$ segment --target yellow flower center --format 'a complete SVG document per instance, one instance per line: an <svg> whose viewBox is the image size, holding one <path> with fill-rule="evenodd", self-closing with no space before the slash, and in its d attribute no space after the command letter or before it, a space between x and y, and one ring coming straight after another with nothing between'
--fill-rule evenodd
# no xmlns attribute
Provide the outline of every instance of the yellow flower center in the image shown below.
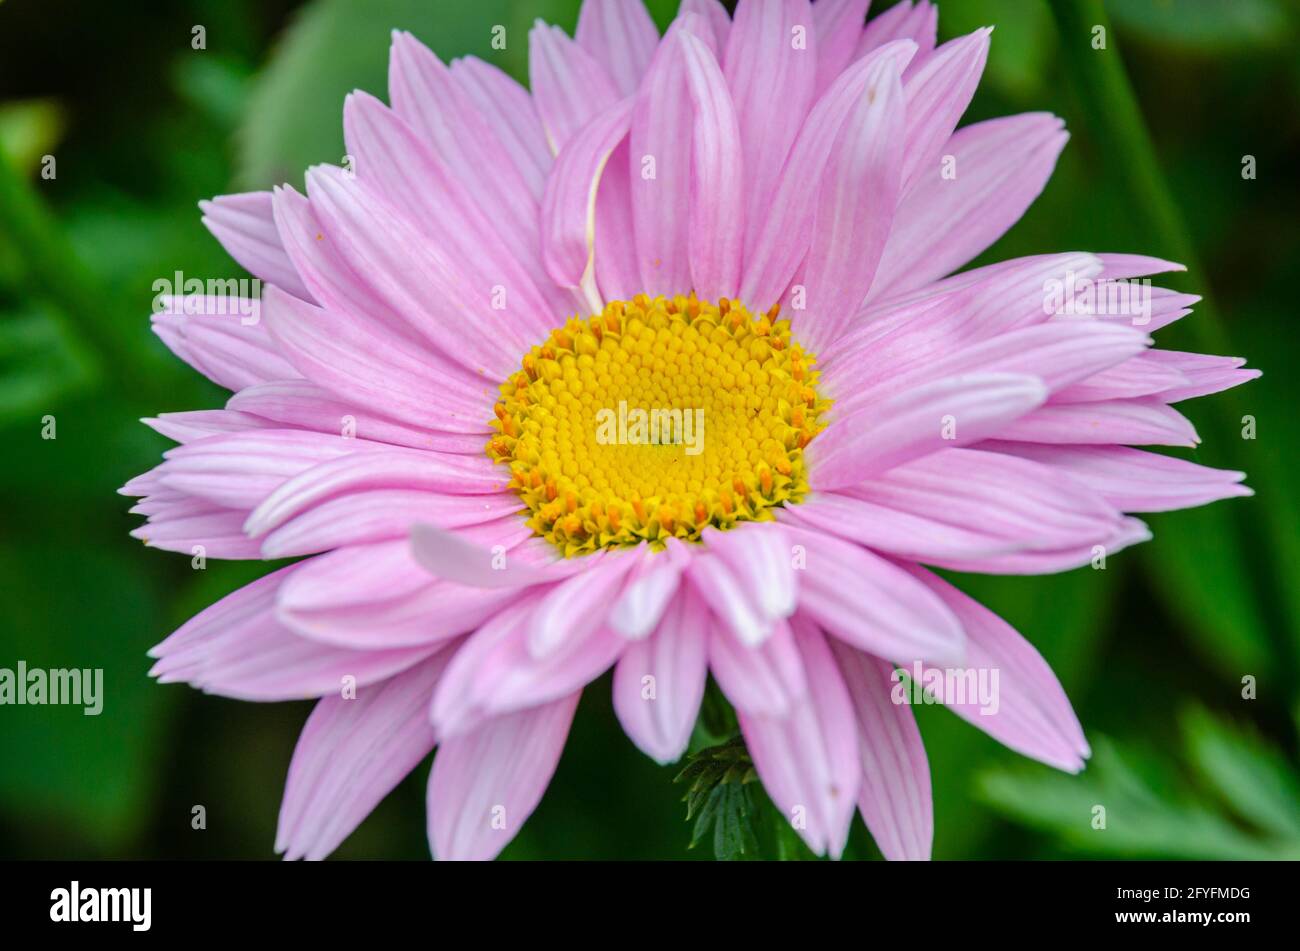
<svg viewBox="0 0 1300 951"><path fill-rule="evenodd" d="M757 316L724 297L716 304L691 297L638 297L610 303L600 315L571 319L523 357L522 368L503 383L487 451L491 458L511 468L511 485L529 509L529 525L568 556L647 542L659 546L669 537L695 541L706 526L728 529L740 521L772 519L772 507L800 501L808 489L803 449L826 425L819 421L830 404L816 393L815 357L791 338L788 321L777 319L779 307Z"/></svg>

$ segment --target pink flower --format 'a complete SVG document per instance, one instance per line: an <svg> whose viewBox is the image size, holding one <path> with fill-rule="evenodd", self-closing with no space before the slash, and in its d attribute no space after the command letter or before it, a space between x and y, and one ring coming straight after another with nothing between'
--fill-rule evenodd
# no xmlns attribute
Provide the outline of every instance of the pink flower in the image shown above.
<svg viewBox="0 0 1300 951"><path fill-rule="evenodd" d="M172 299L153 327L178 356L234 393L224 410L169 414L148 423L181 444L124 489L150 521L135 533L155 547L218 558L302 558L212 605L156 647L154 675L226 696L265 701L319 697L290 765L276 848L290 857L323 858L436 746L428 794L429 838L436 858L495 857L536 807L556 767L582 689L612 666L615 710L631 741L660 763L682 756L710 673L734 706L763 786L816 852L839 856L856 806L887 858L928 858L933 829L927 759L894 665L927 680L958 668L998 675L995 712L974 696L943 696L956 713L1015 750L1070 772L1081 769L1090 750L1065 694L1039 653L1006 623L920 565L983 573L1044 574L1082 566L1150 536L1130 513L1176 509L1249 493L1242 476L1128 446L1194 446L1198 437L1172 404L1252 379L1238 360L1154 349L1148 334L1187 314L1196 298L1128 280L1179 266L1126 254L1067 253L1014 260L948 277L1005 233L1042 189L1067 138L1057 117L1034 113L957 126L983 71L988 29L935 46L935 7L902 2L862 28L866 0L741 0L733 22L716 0L690 0L662 39L637 0L586 0L574 39L540 23L530 35L531 92L472 56L446 66L408 34L393 35L389 106L356 92L343 110L350 169L311 168L304 196L290 187L205 202L205 223L239 263L267 283L259 305L213 297Z"/></svg>

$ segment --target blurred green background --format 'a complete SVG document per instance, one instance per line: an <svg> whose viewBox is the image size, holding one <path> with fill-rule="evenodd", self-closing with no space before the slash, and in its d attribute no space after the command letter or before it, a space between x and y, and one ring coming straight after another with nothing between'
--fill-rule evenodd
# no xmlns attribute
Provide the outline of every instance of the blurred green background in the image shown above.
<svg viewBox="0 0 1300 951"><path fill-rule="evenodd" d="M0 707L0 857L272 857L275 820L290 752L310 704L248 705L150 681L145 651L193 613L266 570L265 565L213 562L194 572L187 557L143 549L126 534L139 522L115 488L154 464L168 444L136 420L165 411L220 407L227 396L169 355L147 328L153 281L179 271L202 278L244 276L199 223L198 199L288 181L300 187L308 163L341 160L341 99L353 87L384 95L389 29L407 27L445 58L472 53L526 77L526 31L536 15L573 30L578 0L198 0L108 6L96 0L7 0L0 4L0 418L5 464L0 470L1 667L104 667L105 713L85 718L78 707ZM1150 253L1185 261L1190 271L1166 283L1207 296L1194 314L1160 334L1161 346L1246 356L1265 376L1241 389L1182 405L1205 439L1196 461L1247 471L1258 496L1150 518L1156 540L1112 558L1107 568L1044 578L956 579L1029 636L1059 673L1096 751L1088 770L1072 778L1023 761L937 706L917 711L935 777L936 858L1300 857L1297 726L1300 709L1297 445L1300 439L1293 285L1300 266L1300 10L1285 0L1130 0L1108 4L1035 0L949 0L941 4L941 38L995 23L989 66L967 120L1042 108L1063 116L1074 135L1047 190L1022 223L980 260L1071 249ZM606 677L587 691L555 783L506 857L711 858L710 836L692 850L675 768L659 768L635 751L616 726ZM338 857L428 857L422 801L427 762L339 849ZM856 819L850 855L878 855ZM491 25L507 25L507 49L489 48ZM672 17L675 0L651 3L661 27ZM1107 830L1091 828L1092 805L1107 806ZM207 808L207 830L191 829L192 806ZM1095 24L1107 25L1107 49L1091 48ZM41 439L44 416L56 418L57 439ZM1245 415L1256 419L1257 439L1241 438ZM1242 699L1245 677L1256 682L1255 699Z"/></svg>

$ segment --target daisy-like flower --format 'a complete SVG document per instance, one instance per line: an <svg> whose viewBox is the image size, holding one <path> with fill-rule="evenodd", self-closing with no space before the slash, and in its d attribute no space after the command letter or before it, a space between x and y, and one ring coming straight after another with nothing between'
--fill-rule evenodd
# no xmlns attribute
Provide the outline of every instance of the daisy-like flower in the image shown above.
<svg viewBox="0 0 1300 951"><path fill-rule="evenodd" d="M994 574L1050 573L1077 567L1150 537L1132 513L1176 509L1248 493L1241 476L1131 446L1194 446L1195 430L1171 404L1251 379L1238 360L1155 349L1148 334L1189 313L1194 297L1126 281L1179 266L1129 254L1067 253L1014 260L949 276L1003 235L1042 189L1067 138L1059 119L1035 112L956 127L982 75L988 29L935 46L936 8L904 1L864 26L866 0L740 0L733 21L716 0L688 0L662 38L637 0L586 0L574 39L540 22L530 34L530 91L473 56L446 65L407 33L393 36L388 106L360 91L343 108L349 168L313 167L305 187L220 197L203 205L205 223L238 262L267 284L259 304L201 297L171 299L153 328L177 355L233 393L225 409L164 415L148 423L181 444L124 489L150 521L135 533L156 548L234 559L298 559L205 609L155 649L157 677L248 701L318 698L290 764L276 847L288 857L323 858L436 746L428 788L428 835L436 858L495 857L533 811L555 771L582 689L612 667L615 711L631 741L662 764L683 755L710 673L733 706L762 785L815 852L839 856L856 807L887 858L928 858L933 825L927 761L910 706L895 701L896 666L927 679L955 668L999 672L996 713L972 697L943 697L956 713L1015 750L1070 772L1081 768L1090 750L1063 690L1037 651L1005 622L921 565Z"/></svg>

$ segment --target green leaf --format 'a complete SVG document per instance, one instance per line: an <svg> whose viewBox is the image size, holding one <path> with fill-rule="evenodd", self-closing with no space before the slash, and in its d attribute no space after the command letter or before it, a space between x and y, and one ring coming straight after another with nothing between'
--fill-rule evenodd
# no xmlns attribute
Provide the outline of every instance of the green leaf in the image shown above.
<svg viewBox="0 0 1300 951"><path fill-rule="evenodd" d="M526 79L528 31L535 17L570 28L576 20L578 0L480 0L472 5L451 5L418 0L317 0L299 12L269 65L257 80L240 135L240 181L247 187L266 187L283 182L299 183L306 167L319 162L340 163L343 155L342 108L345 95L358 88L386 100L388 57L392 29L406 29L431 47L444 61L470 53L498 66L520 79ZM505 49L493 49L493 27L505 27Z"/></svg>
<svg viewBox="0 0 1300 951"><path fill-rule="evenodd" d="M738 783L723 783L715 788L709 800L718 802L713 821L713 845L715 857L721 861L753 860L759 858L759 846L754 827L754 807L748 787ZM706 820L702 814L693 834L695 842L700 838L699 830Z"/></svg>
<svg viewBox="0 0 1300 951"><path fill-rule="evenodd" d="M1114 857L1163 857L1181 859L1278 859L1299 854L1300 844L1293 840L1264 841L1247 834L1203 804L1175 794L1171 780L1151 757L1125 751L1103 736L1093 740L1094 756L1086 772L1073 777L1038 766L989 770L980 775L977 785L978 795L1002 813L1026 825L1052 832L1077 851ZM1098 806L1104 808L1104 828L1097 827ZM1157 775L1156 783L1143 773Z"/></svg>
<svg viewBox="0 0 1300 951"><path fill-rule="evenodd" d="M1278 836L1300 839L1300 783L1279 751L1265 744L1254 732L1216 719L1200 708L1187 711L1182 720L1186 743L1197 771L1223 798L1236 814L1267 832Z"/></svg>
<svg viewBox="0 0 1300 951"><path fill-rule="evenodd" d="M736 737L723 744L706 748L692 755L673 782L690 784L683 799L687 804L687 821L694 820L690 845L692 849L711 832L715 857L721 861L758 858L759 847L755 825L757 814L749 787L757 778L742 738Z"/></svg>

